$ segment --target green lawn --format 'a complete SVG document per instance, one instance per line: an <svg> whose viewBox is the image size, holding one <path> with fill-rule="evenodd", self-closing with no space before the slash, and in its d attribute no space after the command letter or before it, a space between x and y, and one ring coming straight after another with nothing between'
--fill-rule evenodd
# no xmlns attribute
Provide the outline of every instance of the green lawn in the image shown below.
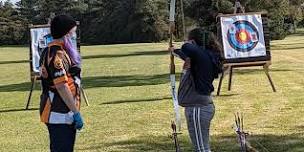
<svg viewBox="0 0 304 152"><path fill-rule="evenodd" d="M170 122L173 118L173 112L168 75L168 68L169 58L166 52L167 44L163 43L155 44L138 44L91 46L82 47L83 63L83 83L91 105L88 107L83 104L82 112L85 120L85 129L77 134L76 151L103 151L114 151L118 152L123 151L137 152L148 151L174 151L173 141L169 137L171 133ZM304 31L288 37L284 41L272 41L272 54L273 64L271 68L271 74L277 89L277 93L273 93L265 75L260 67L248 68L240 70L236 70L233 81L232 91L227 92L227 76L224 81L222 96L215 97L216 113L212 123L211 136L212 149L216 152L226 152L238 151L238 144L232 127L234 123L234 112L243 112L245 116L245 128L251 135L248 140L260 151L283 152L304 152L304 76ZM40 152L48 151L48 137L46 127L39 120L38 110L39 98L39 85L37 85L32 99L31 110L24 111L30 85L28 57L28 47L0 47L0 151L7 152ZM182 135L180 136L182 151L191 151L191 146L186 128L185 119L183 119ZM180 71L181 62L177 61L177 72ZM217 87L218 80L214 83Z"/></svg>

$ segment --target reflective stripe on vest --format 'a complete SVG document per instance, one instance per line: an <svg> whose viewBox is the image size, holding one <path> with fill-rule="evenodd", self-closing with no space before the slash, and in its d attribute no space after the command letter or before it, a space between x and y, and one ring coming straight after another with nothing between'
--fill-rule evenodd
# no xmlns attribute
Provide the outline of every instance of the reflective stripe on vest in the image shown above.
<svg viewBox="0 0 304 152"><path fill-rule="evenodd" d="M73 112L70 111L69 113L63 113L51 112L50 115L49 122L47 123L52 124L72 124L73 122Z"/></svg>

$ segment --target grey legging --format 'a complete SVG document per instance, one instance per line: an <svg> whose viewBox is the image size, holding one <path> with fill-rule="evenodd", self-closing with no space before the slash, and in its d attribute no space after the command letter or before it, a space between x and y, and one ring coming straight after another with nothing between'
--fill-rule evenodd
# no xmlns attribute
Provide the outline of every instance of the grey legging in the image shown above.
<svg viewBox="0 0 304 152"><path fill-rule="evenodd" d="M189 132L191 140L196 152L211 152L209 142L209 133L210 123L214 115L215 111L214 104L210 104L206 106L196 107L186 107L185 110L185 114L187 122Z"/></svg>

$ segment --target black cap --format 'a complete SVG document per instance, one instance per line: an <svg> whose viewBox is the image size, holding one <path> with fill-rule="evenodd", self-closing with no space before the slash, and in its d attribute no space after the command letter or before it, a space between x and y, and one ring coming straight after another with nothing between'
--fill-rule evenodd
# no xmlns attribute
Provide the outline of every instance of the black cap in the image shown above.
<svg viewBox="0 0 304 152"><path fill-rule="evenodd" d="M67 15L57 15L51 22L51 34L54 39L58 39L61 38L69 32L72 28L76 26L76 21L71 17Z"/></svg>

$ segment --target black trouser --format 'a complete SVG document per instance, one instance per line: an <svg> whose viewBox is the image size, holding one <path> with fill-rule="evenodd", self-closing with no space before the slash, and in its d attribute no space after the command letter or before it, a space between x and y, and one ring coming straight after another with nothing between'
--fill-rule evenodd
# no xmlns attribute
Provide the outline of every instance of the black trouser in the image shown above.
<svg viewBox="0 0 304 152"><path fill-rule="evenodd" d="M74 127L74 125L60 124L47 124L48 129L49 133L50 141L50 151L53 152L73 152L76 134L76 130Z"/></svg>

